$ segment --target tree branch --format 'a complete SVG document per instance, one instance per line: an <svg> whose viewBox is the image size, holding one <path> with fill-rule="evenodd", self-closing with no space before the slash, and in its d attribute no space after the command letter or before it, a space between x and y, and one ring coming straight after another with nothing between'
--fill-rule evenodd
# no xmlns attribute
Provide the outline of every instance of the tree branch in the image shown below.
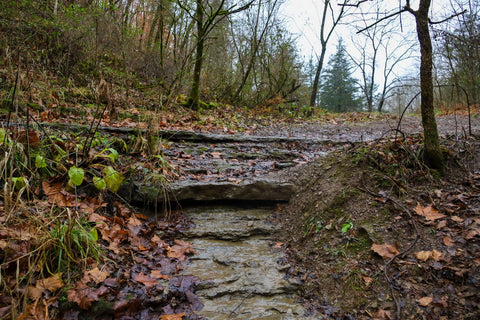
<svg viewBox="0 0 480 320"><path fill-rule="evenodd" d="M386 16L378 20L372 24L356 32L358 34L363 32L385 20L389 19L397 15L399 15L405 12L409 11L409 9L405 8L402 9L396 12Z"/></svg>
<svg viewBox="0 0 480 320"><path fill-rule="evenodd" d="M465 14L467 11L466 9L462 11L462 12L454 14L440 21L431 21L429 18L429 22L431 25L440 24L449 20L455 17Z"/></svg>
<svg viewBox="0 0 480 320"><path fill-rule="evenodd" d="M361 4L365 2L371 1L373 0L361 0L356 4L349 4L345 2L345 3L338 4L338 6L347 7L354 7L358 8Z"/></svg>

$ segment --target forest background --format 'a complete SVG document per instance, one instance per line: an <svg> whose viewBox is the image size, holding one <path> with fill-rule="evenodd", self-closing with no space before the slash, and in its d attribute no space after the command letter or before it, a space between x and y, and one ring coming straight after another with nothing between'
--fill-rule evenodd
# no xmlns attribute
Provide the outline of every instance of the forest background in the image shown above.
<svg viewBox="0 0 480 320"><path fill-rule="evenodd" d="M20 102L33 104L43 110L57 103L55 95L75 102L99 99L112 105L132 105L134 91L152 99L146 106L152 110L181 103L194 109L213 108L226 104L246 109L262 108L302 116L310 116L321 107L330 111L401 111L419 91L418 70L405 74L406 65L418 64L418 51L412 22L404 13L400 19L388 19L359 33L362 28L398 10L396 6L386 7L380 2L369 2L361 8L342 6L330 1L322 1L324 11L313 26L323 21L321 30L316 30L319 38L339 30L343 38L326 38L309 59L297 43L299 36L293 34L281 1L165 1L161 0L89 1L2 1L0 13L1 47L1 100L12 100L12 90L17 80L21 82ZM432 18L440 22L450 16L456 17L431 26L435 49L434 70L437 106L452 107L479 103L479 15L479 5L474 1L451 1L441 15L432 11ZM356 101L346 109L331 107L323 97L337 96L338 105L344 105L342 99ZM345 96L331 92L335 80L349 88ZM324 45L330 53L337 46L337 53L328 61L319 54ZM315 74L320 70L319 84L315 85ZM37 80L43 80L49 88L42 87ZM343 58L337 55L343 51Z"/></svg>

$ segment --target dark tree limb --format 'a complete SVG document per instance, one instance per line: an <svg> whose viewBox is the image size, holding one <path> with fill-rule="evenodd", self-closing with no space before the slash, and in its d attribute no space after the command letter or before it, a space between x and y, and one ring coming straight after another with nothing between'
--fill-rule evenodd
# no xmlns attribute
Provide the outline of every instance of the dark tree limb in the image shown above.
<svg viewBox="0 0 480 320"><path fill-rule="evenodd" d="M443 23L455 17L465 14L467 11L466 9L462 11L462 12L454 14L442 20L438 21L433 21L430 19L429 18L429 23L432 25L439 24Z"/></svg>
<svg viewBox="0 0 480 320"><path fill-rule="evenodd" d="M378 20L372 24L356 32L357 34L363 32L386 20L396 16L396 15L400 15L404 12L410 11L405 8L398 11L384 17Z"/></svg>

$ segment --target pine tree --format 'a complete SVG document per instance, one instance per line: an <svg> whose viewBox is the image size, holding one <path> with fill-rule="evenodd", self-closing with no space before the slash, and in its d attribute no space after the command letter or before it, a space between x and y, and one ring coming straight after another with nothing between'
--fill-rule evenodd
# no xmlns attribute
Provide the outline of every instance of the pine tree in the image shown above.
<svg viewBox="0 0 480 320"><path fill-rule="evenodd" d="M324 72L320 95L321 107L331 112L345 112L358 111L362 109L361 101L358 97L358 88L356 84L356 80L352 77L352 65L346 52L345 46L342 39L340 39L338 44L336 53L331 57L327 68Z"/></svg>

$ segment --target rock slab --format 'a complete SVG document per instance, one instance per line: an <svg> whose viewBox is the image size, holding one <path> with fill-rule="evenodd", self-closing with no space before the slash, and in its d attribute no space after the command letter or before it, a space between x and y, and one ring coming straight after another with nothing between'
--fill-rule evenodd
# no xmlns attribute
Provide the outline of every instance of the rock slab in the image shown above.
<svg viewBox="0 0 480 320"><path fill-rule="evenodd" d="M240 209L232 207L199 207L189 209L184 212L197 226L185 232L184 237L192 243L197 252L191 259L183 273L192 274L200 278L203 282L198 286L196 294L201 298L204 308L198 313L206 318L215 320L236 319L248 320L259 319L304 319L305 309L299 304L295 303L295 293L300 284L295 280L285 278L285 270L290 267L286 262L282 251L273 247L273 234L278 230L278 226L268 223L267 219L271 214L271 209L260 208L252 209Z"/></svg>

